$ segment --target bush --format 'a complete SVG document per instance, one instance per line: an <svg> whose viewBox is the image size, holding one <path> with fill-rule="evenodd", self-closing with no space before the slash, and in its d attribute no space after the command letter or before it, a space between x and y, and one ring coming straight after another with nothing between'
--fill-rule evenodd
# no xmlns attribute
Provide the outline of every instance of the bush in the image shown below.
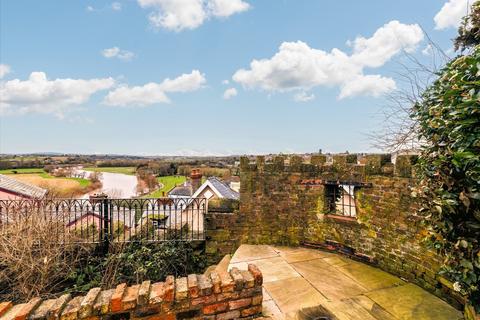
<svg viewBox="0 0 480 320"><path fill-rule="evenodd" d="M429 227L429 240L433 247L439 251L446 257L442 272L453 281L455 290L467 295L476 308L480 311L480 140L480 46L476 46L469 55L461 56L446 65L435 82L423 93L422 102L414 107L414 118L420 123L420 137L425 143L419 161L418 171L421 182L418 192L423 202L422 209Z"/></svg>
<svg viewBox="0 0 480 320"><path fill-rule="evenodd" d="M47 219L43 213L36 210L26 211L10 211L8 224L0 225L0 300L26 301L35 296L48 297L63 290L67 284L66 279L80 259L81 256L88 253L87 247L78 243L61 241L61 237L64 233L64 225L57 219Z"/></svg>
<svg viewBox="0 0 480 320"><path fill-rule="evenodd" d="M204 255L196 251L191 243L178 241L170 241L159 243L151 243L133 242L119 246L105 256L99 255L86 257L76 270L69 275L69 279L72 283L72 287L67 291L75 293L83 293L94 287L111 288L120 283L125 282L132 284L140 283L145 280L158 281L163 281L167 275L185 276L191 273L201 273L205 267L205 260Z"/></svg>

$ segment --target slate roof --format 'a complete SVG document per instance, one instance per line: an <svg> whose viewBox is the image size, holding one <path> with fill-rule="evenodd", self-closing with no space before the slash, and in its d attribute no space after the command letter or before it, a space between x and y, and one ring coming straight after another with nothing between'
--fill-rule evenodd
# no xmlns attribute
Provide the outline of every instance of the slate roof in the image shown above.
<svg viewBox="0 0 480 320"><path fill-rule="evenodd" d="M0 174L0 189L1 189L20 195L25 197L38 199L43 198L46 194L48 190L29 184L25 183L9 177L5 175Z"/></svg>
<svg viewBox="0 0 480 320"><path fill-rule="evenodd" d="M167 194L171 195L178 196L192 196L192 191L191 187L187 186L178 186L174 188Z"/></svg>
<svg viewBox="0 0 480 320"><path fill-rule="evenodd" d="M211 177L207 179L221 195L224 198L234 200L239 200L240 196L240 194L232 189L225 183L220 180L216 177Z"/></svg>

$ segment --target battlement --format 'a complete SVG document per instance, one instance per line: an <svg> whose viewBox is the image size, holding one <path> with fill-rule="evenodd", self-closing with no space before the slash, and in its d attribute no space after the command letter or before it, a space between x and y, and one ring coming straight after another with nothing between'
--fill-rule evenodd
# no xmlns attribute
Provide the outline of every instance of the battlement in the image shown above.
<svg viewBox="0 0 480 320"><path fill-rule="evenodd" d="M417 155L366 154L318 154L307 157L302 157L297 155L287 156L277 156L269 157L261 156L251 157L245 156L240 158L240 167L242 172L253 172L272 173L291 172L321 174L333 179L352 180L352 181L363 180L368 176L378 175L385 176L393 176L410 178L414 176L414 166L418 157Z"/></svg>

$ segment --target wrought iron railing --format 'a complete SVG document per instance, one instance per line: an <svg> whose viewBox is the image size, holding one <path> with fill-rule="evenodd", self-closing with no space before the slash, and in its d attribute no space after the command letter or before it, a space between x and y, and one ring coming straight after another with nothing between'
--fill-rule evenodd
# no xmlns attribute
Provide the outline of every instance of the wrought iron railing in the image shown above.
<svg viewBox="0 0 480 320"><path fill-rule="evenodd" d="M192 241L205 239L204 221L207 208L207 200L203 198L176 198L126 199L111 199L101 196L88 199L56 199L34 200L0 200L0 232L6 231L13 226L32 225L25 223L28 219L36 219L35 223L49 223L52 227L52 232L56 233L59 241L77 241L106 244L139 241L157 242L164 241Z"/></svg>

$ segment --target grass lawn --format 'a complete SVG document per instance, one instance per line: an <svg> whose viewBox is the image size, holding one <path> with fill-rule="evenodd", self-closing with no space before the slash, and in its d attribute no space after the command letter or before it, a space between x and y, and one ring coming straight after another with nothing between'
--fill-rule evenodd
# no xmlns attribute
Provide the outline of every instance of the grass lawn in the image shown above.
<svg viewBox="0 0 480 320"><path fill-rule="evenodd" d="M48 175L43 168L23 168L21 169L8 169L0 170L0 174L46 174Z"/></svg>
<svg viewBox="0 0 480 320"><path fill-rule="evenodd" d="M87 167L82 169L89 171L99 172L116 173L132 175L135 175L135 172L136 168L134 167Z"/></svg>
<svg viewBox="0 0 480 320"><path fill-rule="evenodd" d="M159 183L163 185L163 187L145 196L147 198L155 198L162 197L162 193L165 192L165 196L167 195L169 191L175 187L175 186L183 183L187 180L185 176L181 176L175 175L177 176L170 176L158 177L157 179Z"/></svg>

